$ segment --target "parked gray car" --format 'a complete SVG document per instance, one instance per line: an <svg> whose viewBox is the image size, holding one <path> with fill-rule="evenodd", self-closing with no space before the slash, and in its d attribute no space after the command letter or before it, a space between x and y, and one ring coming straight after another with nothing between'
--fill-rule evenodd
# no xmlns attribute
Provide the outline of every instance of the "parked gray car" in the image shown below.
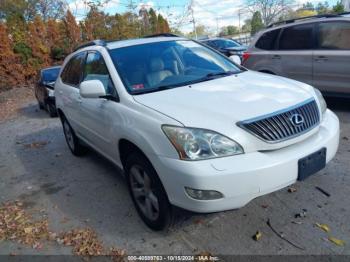
<svg viewBox="0 0 350 262"><path fill-rule="evenodd" d="M265 30L259 33L252 42L246 53L243 56L243 65L252 70L279 75L301 81L309 84L319 89L327 95L350 96L350 18L343 15L325 15L321 16L311 17L295 20L291 20L271 25Z"/></svg>

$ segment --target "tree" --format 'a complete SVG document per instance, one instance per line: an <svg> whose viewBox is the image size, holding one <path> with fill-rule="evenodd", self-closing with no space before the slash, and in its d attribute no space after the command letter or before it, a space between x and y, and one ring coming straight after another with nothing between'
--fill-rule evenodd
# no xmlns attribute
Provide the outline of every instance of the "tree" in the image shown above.
<svg viewBox="0 0 350 262"><path fill-rule="evenodd" d="M251 25L252 19L247 19L244 21L244 25L242 27L242 32L251 32Z"/></svg>
<svg viewBox="0 0 350 262"><path fill-rule="evenodd" d="M164 17L160 14L158 14L157 23L157 29L158 27L157 33L169 33L170 31L169 25L166 19L164 19Z"/></svg>
<svg viewBox="0 0 350 262"><path fill-rule="evenodd" d="M251 34L253 35L255 34L263 28L264 26L261 15L261 13L257 11L257 12L254 13L251 21Z"/></svg>
<svg viewBox="0 0 350 262"><path fill-rule="evenodd" d="M294 0L245 0L245 2L247 6L249 11L253 14L256 12L260 12L263 23L266 26L277 20L284 13L291 9L293 4L294 4Z"/></svg>
<svg viewBox="0 0 350 262"><path fill-rule="evenodd" d="M221 29L221 33L220 31L219 36L223 36L234 35L238 33L239 33L239 31L238 27L230 25L229 26L223 27Z"/></svg>
<svg viewBox="0 0 350 262"><path fill-rule="evenodd" d="M71 10L68 10L65 17L63 21L64 23L65 44L64 48L66 49L66 53L68 53L72 52L77 45L81 42L81 32L80 28L77 24L75 18L70 11Z"/></svg>
<svg viewBox="0 0 350 262"><path fill-rule="evenodd" d="M295 17L300 18L304 17L313 16L317 15L317 12L313 10L308 10L300 9L295 12Z"/></svg>
<svg viewBox="0 0 350 262"><path fill-rule="evenodd" d="M23 67L21 66L19 57L15 55L12 49L12 44L7 31L7 27L2 23L0 23L0 37L1 41L0 42L0 91L9 89L14 86L24 84L25 80L23 72Z"/></svg>
<svg viewBox="0 0 350 262"><path fill-rule="evenodd" d="M334 7L333 5L333 13L338 14L343 13L345 12L345 8L343 4L341 4L343 3L339 1Z"/></svg>
<svg viewBox="0 0 350 262"><path fill-rule="evenodd" d="M309 2L308 2L304 4L303 3L303 8L301 9L305 10L308 10L315 11L315 7L313 3Z"/></svg>
<svg viewBox="0 0 350 262"><path fill-rule="evenodd" d="M324 14L331 13L331 11L329 7L329 3L327 1L323 3L320 2L320 4L319 2L316 8L317 13L320 14Z"/></svg>

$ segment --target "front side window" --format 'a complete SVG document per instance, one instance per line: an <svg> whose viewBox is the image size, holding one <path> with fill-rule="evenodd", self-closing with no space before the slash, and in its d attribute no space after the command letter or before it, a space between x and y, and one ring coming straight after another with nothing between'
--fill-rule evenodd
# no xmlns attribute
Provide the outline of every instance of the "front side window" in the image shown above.
<svg viewBox="0 0 350 262"><path fill-rule="evenodd" d="M313 48L313 40L314 24L303 24L305 25L301 25L284 28L280 38L279 45L279 49L282 50L309 50Z"/></svg>
<svg viewBox="0 0 350 262"><path fill-rule="evenodd" d="M280 28L276 30L270 31L265 33L260 37L255 46L260 49L265 50L273 50L275 47L275 42L280 32Z"/></svg>
<svg viewBox="0 0 350 262"><path fill-rule="evenodd" d="M228 59L206 47L189 40L180 40L178 41L168 41L137 45L110 50L110 54L114 64L128 91L132 94L152 92L159 91L165 89L177 87L204 81L208 81L218 77L222 77L242 71L237 66Z"/></svg>
<svg viewBox="0 0 350 262"><path fill-rule="evenodd" d="M348 22L329 22L325 23L320 23L319 26L319 46L321 49L336 50L349 50L350 48L350 23Z"/></svg>
<svg viewBox="0 0 350 262"><path fill-rule="evenodd" d="M92 53L88 53L85 64L84 71L83 81L94 80L100 80L105 88L106 92L106 94L108 94L112 95L114 92L114 87L108 70L102 55L98 52L90 52Z"/></svg>
<svg viewBox="0 0 350 262"><path fill-rule="evenodd" d="M72 58L71 59L66 65L61 75L62 81L66 84L71 85L77 87L80 83L82 76L82 68L86 54L85 52L77 55Z"/></svg>

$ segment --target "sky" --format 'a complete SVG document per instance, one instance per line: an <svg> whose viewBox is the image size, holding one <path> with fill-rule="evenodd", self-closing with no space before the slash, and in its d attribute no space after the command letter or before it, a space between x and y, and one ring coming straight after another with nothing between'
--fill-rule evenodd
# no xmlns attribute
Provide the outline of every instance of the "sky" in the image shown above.
<svg viewBox="0 0 350 262"><path fill-rule="evenodd" d="M146 8L152 8L167 18L171 26L177 27L182 31L187 33L193 30L192 19L188 10L190 2L192 2L193 11L193 15L197 25L203 25L207 27L209 31L216 32L218 28L229 25L236 25L243 24L245 19L249 18L252 15L243 10L245 0L152 0L148 1L136 0L109 0L108 3L100 9L107 13L112 14L127 11L131 1L137 12L143 5ZM88 6L84 3L88 0L68 0L69 6L70 9L77 18L79 20L83 19L88 11ZM311 2L316 4L324 1L314 0L296 0L296 8L306 2ZM331 6L336 4L337 0L328 0L328 2Z"/></svg>

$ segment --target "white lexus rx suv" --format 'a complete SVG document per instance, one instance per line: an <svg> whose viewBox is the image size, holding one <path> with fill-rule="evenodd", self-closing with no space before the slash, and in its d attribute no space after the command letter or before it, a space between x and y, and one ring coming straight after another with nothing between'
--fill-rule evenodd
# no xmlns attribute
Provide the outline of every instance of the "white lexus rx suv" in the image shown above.
<svg viewBox="0 0 350 262"><path fill-rule="evenodd" d="M307 84L276 76L246 70L214 50L189 39L168 35L110 42L96 41L81 46L66 58L55 86L57 107L68 146L74 155L82 155L88 145L124 170L131 197L140 216L151 229L160 230L168 226L172 216L172 205L196 212L205 213L240 208L256 197L275 191L306 178L322 169L336 155L339 139L339 121L335 114L328 109L320 92Z"/></svg>

